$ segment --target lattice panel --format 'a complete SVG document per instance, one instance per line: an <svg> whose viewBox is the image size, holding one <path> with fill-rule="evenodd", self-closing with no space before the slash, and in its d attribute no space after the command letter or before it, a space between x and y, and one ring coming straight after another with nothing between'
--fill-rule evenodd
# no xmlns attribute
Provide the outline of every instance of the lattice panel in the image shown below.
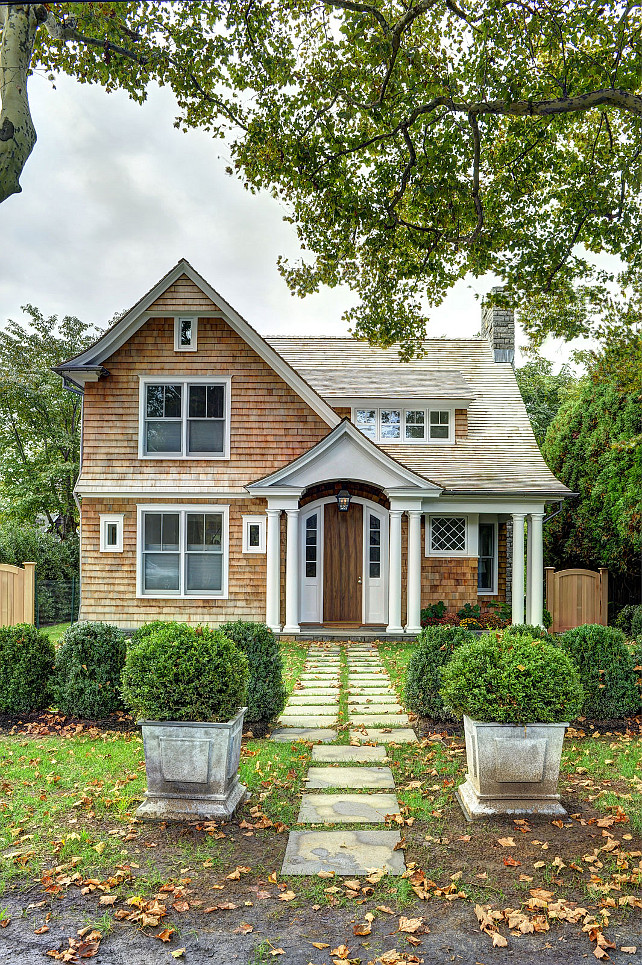
<svg viewBox="0 0 642 965"><path fill-rule="evenodd" d="M464 517L433 517L431 525L431 548L433 552L464 552L466 548L466 521Z"/></svg>

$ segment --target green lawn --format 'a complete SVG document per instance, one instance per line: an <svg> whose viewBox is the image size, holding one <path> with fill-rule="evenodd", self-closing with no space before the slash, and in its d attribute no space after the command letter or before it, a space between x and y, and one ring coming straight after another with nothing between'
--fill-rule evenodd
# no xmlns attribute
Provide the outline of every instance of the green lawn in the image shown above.
<svg viewBox="0 0 642 965"><path fill-rule="evenodd" d="M59 642L64 632L71 625L68 623L57 624L48 626L40 627L41 632L45 633L55 645Z"/></svg>

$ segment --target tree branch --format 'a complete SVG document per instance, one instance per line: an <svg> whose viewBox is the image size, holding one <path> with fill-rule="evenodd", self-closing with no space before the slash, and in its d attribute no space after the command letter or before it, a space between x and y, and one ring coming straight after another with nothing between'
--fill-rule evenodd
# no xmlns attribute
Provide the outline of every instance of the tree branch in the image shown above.
<svg viewBox="0 0 642 965"><path fill-rule="evenodd" d="M87 36L79 32L71 21L58 21L53 13L49 13L44 23L45 27L52 38L64 42L74 41L78 43L99 48L102 50L117 54L139 65L144 66L149 62L147 57L105 39L99 39Z"/></svg>

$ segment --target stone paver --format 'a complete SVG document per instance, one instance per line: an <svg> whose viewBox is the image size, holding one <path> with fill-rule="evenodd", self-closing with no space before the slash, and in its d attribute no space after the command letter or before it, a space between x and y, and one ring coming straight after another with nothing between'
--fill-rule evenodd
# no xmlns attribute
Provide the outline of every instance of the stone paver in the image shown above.
<svg viewBox="0 0 642 965"><path fill-rule="evenodd" d="M298 688L294 689L292 693L299 696L303 695L308 696L326 696L331 697L339 695L340 691L338 686L334 687L328 687L318 688L312 687Z"/></svg>
<svg viewBox="0 0 642 965"><path fill-rule="evenodd" d="M356 704L362 705L379 704L397 704L397 696L386 690L385 692L371 694L371 693L352 695L348 695L348 702L349 706Z"/></svg>
<svg viewBox="0 0 642 965"><path fill-rule="evenodd" d="M364 695L368 696L387 695L395 694L389 687L376 687L348 686L348 694L354 696Z"/></svg>
<svg viewBox="0 0 642 965"><path fill-rule="evenodd" d="M301 808L297 819L299 824L365 823L383 823L387 815L400 813L396 795L383 793L375 794L311 794L305 793L302 799Z"/></svg>
<svg viewBox="0 0 642 965"><path fill-rule="evenodd" d="M315 746L312 750L312 763L368 763L385 761L387 757L384 746L363 746L357 747L349 745L326 745L324 746Z"/></svg>
<svg viewBox="0 0 642 965"><path fill-rule="evenodd" d="M381 724L387 727L395 727L409 724L409 716L404 713L395 714L389 713L374 713L360 714L356 713L352 708L349 717L350 724L367 727L374 726Z"/></svg>
<svg viewBox="0 0 642 965"><path fill-rule="evenodd" d="M277 722L283 726L298 728L316 728L328 726L337 722L336 710L333 710L333 714L327 716L305 715L300 714L294 715L290 715L282 714Z"/></svg>
<svg viewBox="0 0 642 965"><path fill-rule="evenodd" d="M363 715L378 714L376 715L391 714L399 714L403 713L403 707L397 703L376 703L361 703L357 705L350 704L349 709L351 714Z"/></svg>
<svg viewBox="0 0 642 965"><path fill-rule="evenodd" d="M327 706L331 704L338 705L339 701L338 695L321 695L293 692L288 701L287 706L308 705L323 705Z"/></svg>
<svg viewBox="0 0 642 965"><path fill-rule="evenodd" d="M286 723L286 718L294 716L332 716L336 719L338 711L337 705L312 704L314 705L307 704L301 705L288 702L281 716L280 721Z"/></svg>
<svg viewBox="0 0 642 965"><path fill-rule="evenodd" d="M393 775L389 767L355 766L328 766L326 767L311 767L308 772L306 784L307 789L358 788L388 790L395 788Z"/></svg>
<svg viewBox="0 0 642 965"><path fill-rule="evenodd" d="M416 734L412 728L394 728L388 729L371 727L360 730L355 730L350 732L350 740L360 741L365 743L370 742L382 744L393 743L413 743L417 742Z"/></svg>
<svg viewBox="0 0 642 965"><path fill-rule="evenodd" d="M403 851L394 849L400 842L399 831L379 830L374 831L368 830L302 830L290 832L282 870L282 874L297 875L316 875L323 871L331 871L338 875L363 875L377 869L382 869L393 875L401 875L405 870Z"/></svg>
<svg viewBox="0 0 642 965"><path fill-rule="evenodd" d="M337 737L337 731L329 728L313 728L289 726L273 730L270 736L270 740L278 742L289 741L303 740L315 743L319 742L323 743L335 741Z"/></svg>

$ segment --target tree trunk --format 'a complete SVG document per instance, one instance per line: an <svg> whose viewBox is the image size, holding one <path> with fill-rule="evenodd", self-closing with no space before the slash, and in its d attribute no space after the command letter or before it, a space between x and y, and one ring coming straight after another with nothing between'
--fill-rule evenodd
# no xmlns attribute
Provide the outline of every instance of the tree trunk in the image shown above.
<svg viewBox="0 0 642 965"><path fill-rule="evenodd" d="M0 11L0 203L13 194L21 191L19 178L36 141L36 134L30 111L27 92L27 83L33 48L37 29L47 16L47 11L43 4L1 3Z"/></svg>

